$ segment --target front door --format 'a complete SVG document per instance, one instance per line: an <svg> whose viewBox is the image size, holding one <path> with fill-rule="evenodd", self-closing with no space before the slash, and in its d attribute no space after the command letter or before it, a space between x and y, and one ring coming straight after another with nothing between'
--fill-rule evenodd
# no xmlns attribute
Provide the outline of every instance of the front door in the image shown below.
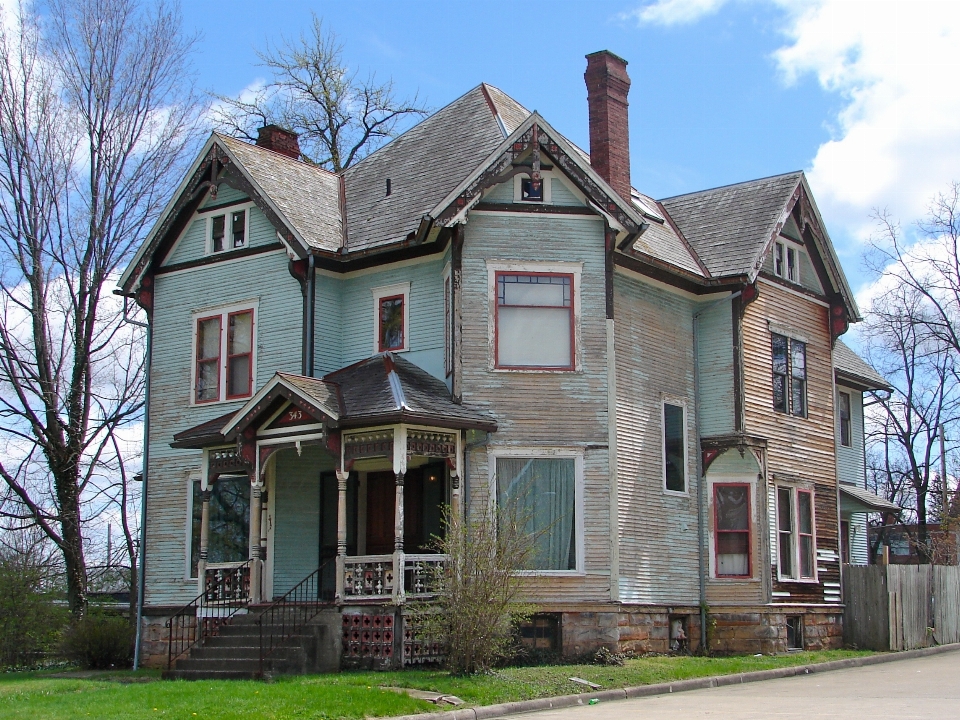
<svg viewBox="0 0 960 720"><path fill-rule="evenodd" d="M366 531L366 554L371 555L393 554L396 541L394 537L396 480L393 472L368 472L367 477Z"/></svg>

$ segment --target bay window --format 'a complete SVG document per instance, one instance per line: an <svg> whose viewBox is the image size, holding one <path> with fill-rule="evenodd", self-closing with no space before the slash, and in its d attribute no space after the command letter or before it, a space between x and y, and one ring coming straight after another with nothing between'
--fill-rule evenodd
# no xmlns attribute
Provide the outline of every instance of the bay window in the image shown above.
<svg viewBox="0 0 960 720"><path fill-rule="evenodd" d="M718 483L713 485L714 493L714 523L715 575L719 578L752 578L751 559L751 545L752 539L750 501L750 486L745 483Z"/></svg>
<svg viewBox="0 0 960 720"><path fill-rule="evenodd" d="M254 326L254 309L250 307L228 308L196 316L194 342L193 403L204 403L245 398L252 394L255 349Z"/></svg>
<svg viewBox="0 0 960 720"><path fill-rule="evenodd" d="M579 517L579 476L582 472L582 457L530 457L500 456L495 458L495 489L499 521L515 523L530 540L531 549L524 566L515 569L533 571L574 571L578 569L579 539L582 529Z"/></svg>
<svg viewBox="0 0 960 720"><path fill-rule="evenodd" d="M785 486L777 486L777 505L778 569L780 579L801 580L812 580L816 579L813 494L812 490Z"/></svg>

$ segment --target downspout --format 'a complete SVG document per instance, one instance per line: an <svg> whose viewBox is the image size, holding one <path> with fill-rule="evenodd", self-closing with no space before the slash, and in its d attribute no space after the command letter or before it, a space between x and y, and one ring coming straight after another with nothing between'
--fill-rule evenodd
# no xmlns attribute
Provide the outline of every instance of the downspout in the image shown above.
<svg viewBox="0 0 960 720"><path fill-rule="evenodd" d="M150 322L144 323L133 319L128 316L127 296L124 300L123 317L125 321L135 326L145 328L146 332L145 381L143 435L143 451L140 531L137 588L137 603L133 671L139 670L141 656L142 628L145 586L146 534L146 516L148 477L150 376L152 353L152 326Z"/></svg>
<svg viewBox="0 0 960 720"><path fill-rule="evenodd" d="M306 282L304 324L305 351L304 355L305 361L304 374L309 377L314 377L315 353L314 341L315 327L315 304L316 276L315 257L311 252L307 258L308 264Z"/></svg>
<svg viewBox="0 0 960 720"><path fill-rule="evenodd" d="M706 595L707 557L705 550L706 532L706 489L703 465L703 456L701 440L700 395L699 336L700 332L700 316L720 304L731 301L741 295L741 290L726 297L716 301L697 311L693 316L693 355L694 377L694 397L696 448L698 538L698 570L700 629L700 648L705 654L708 650L707 638Z"/></svg>

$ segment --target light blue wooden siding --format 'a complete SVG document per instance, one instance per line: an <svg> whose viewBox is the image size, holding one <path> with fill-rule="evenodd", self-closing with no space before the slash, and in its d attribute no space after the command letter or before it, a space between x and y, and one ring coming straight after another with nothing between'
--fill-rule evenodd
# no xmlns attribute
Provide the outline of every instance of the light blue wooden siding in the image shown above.
<svg viewBox="0 0 960 720"><path fill-rule="evenodd" d="M215 213L197 213L172 251L164 260L163 266L172 265L200 259L206 255L206 238L207 218ZM256 247L278 243L276 230L263 213L255 206L248 211L247 247ZM223 184L215 204L247 199L245 195ZM225 208L223 212L228 213L232 208ZM229 256L229 251L225 251L225 256Z"/></svg>
<svg viewBox="0 0 960 720"><path fill-rule="evenodd" d="M465 229L462 286L462 379L463 402L491 414L499 422L499 430L491 436L492 447L580 448L584 455L584 529L585 575L525 578L527 597L541 603L561 601L604 601L610 598L611 539L608 447L606 338L603 223L594 217L566 217L473 212ZM583 262L580 287L582 372L528 373L490 370L490 352L487 261L528 262ZM471 453L468 462L468 492L471 503L482 502L488 491L487 456L483 451Z"/></svg>
<svg viewBox="0 0 960 720"><path fill-rule="evenodd" d="M273 597L282 595L319 567L320 519L320 472L334 468L333 458L321 448L306 446L299 457L294 450L280 451L276 460L273 515L275 524L273 551Z"/></svg>
<svg viewBox="0 0 960 720"><path fill-rule="evenodd" d="M342 279L319 271L316 276L314 358L316 376L320 376L343 367L342 316Z"/></svg>
<svg viewBox="0 0 960 720"><path fill-rule="evenodd" d="M735 429L734 351L731 302L722 302L704 311L699 320L698 362L700 377L700 419L702 436L707 437L732 433Z"/></svg>
<svg viewBox="0 0 960 720"><path fill-rule="evenodd" d="M617 482L619 498L620 601L631 603L696 603L698 588L696 447L693 360L693 300L661 289L619 271L615 276L615 294L617 390ZM662 399L666 396L686 402L687 464L687 494L680 496L665 493L663 480Z"/></svg>
<svg viewBox="0 0 960 720"><path fill-rule="evenodd" d="M869 563L868 515L863 513L855 513L850 516L848 529L849 533L850 560L851 564L862 565L870 564Z"/></svg>
<svg viewBox="0 0 960 720"><path fill-rule="evenodd" d="M849 394L851 399L851 444L848 448L840 444L839 415L839 409L836 414L837 427L836 431L837 465L838 478L841 482L854 484L859 487L865 487L864 448L863 425L863 397L861 391L838 385L837 393L843 392Z"/></svg>
<svg viewBox="0 0 960 720"><path fill-rule="evenodd" d="M514 181L512 178L506 182L501 183L493 187L486 192L483 198L484 202L499 203L514 203Z"/></svg>
<svg viewBox="0 0 960 720"><path fill-rule="evenodd" d="M184 603L196 594L196 583L184 582L188 479L191 472L200 472L201 451L172 449L169 445L176 433L238 409L243 402L216 403L190 407L192 359L193 311L236 302L258 300L258 317L256 331L257 373L255 388L263 384L277 370L299 373L300 363L302 298L298 283L288 274L286 254L279 251L156 276L151 378L147 542L147 604Z"/></svg>
<svg viewBox="0 0 960 720"><path fill-rule="evenodd" d="M377 352L374 345L374 288L406 282L410 282L408 343L409 351L402 353L404 357L440 379L445 377L443 365L443 302L442 259L437 259L410 265L388 268L378 272L365 272L341 281L342 325L342 346L341 365L346 366L369 357Z"/></svg>
<svg viewBox="0 0 960 720"><path fill-rule="evenodd" d="M560 205L584 205L583 201L572 192L563 181L558 178L549 178L551 194L551 204ZM495 203L514 203L514 179L512 178L507 181L499 184L488 190L484 196L484 202Z"/></svg>

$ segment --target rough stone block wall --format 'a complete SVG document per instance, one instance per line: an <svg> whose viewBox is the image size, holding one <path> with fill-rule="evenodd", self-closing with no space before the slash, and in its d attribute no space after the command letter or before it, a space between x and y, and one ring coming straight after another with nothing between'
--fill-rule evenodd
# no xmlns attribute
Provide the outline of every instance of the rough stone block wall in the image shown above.
<svg viewBox="0 0 960 720"><path fill-rule="evenodd" d="M594 653L602 646L616 652L619 648L619 612L564 612L561 619L562 653L564 657L571 658Z"/></svg>
<svg viewBox="0 0 960 720"><path fill-rule="evenodd" d="M161 669L166 669L168 658L168 645L169 631L165 625L169 616L150 616L144 615L142 619L141 632L141 652L140 659L142 667Z"/></svg>
<svg viewBox="0 0 960 720"><path fill-rule="evenodd" d="M842 614L828 609L794 608L759 609L755 608L732 608L709 613L711 626L708 632L710 651L721 654L762 654L782 653L788 650L786 621L788 616L801 616L803 620L803 639L805 651L842 648Z"/></svg>

